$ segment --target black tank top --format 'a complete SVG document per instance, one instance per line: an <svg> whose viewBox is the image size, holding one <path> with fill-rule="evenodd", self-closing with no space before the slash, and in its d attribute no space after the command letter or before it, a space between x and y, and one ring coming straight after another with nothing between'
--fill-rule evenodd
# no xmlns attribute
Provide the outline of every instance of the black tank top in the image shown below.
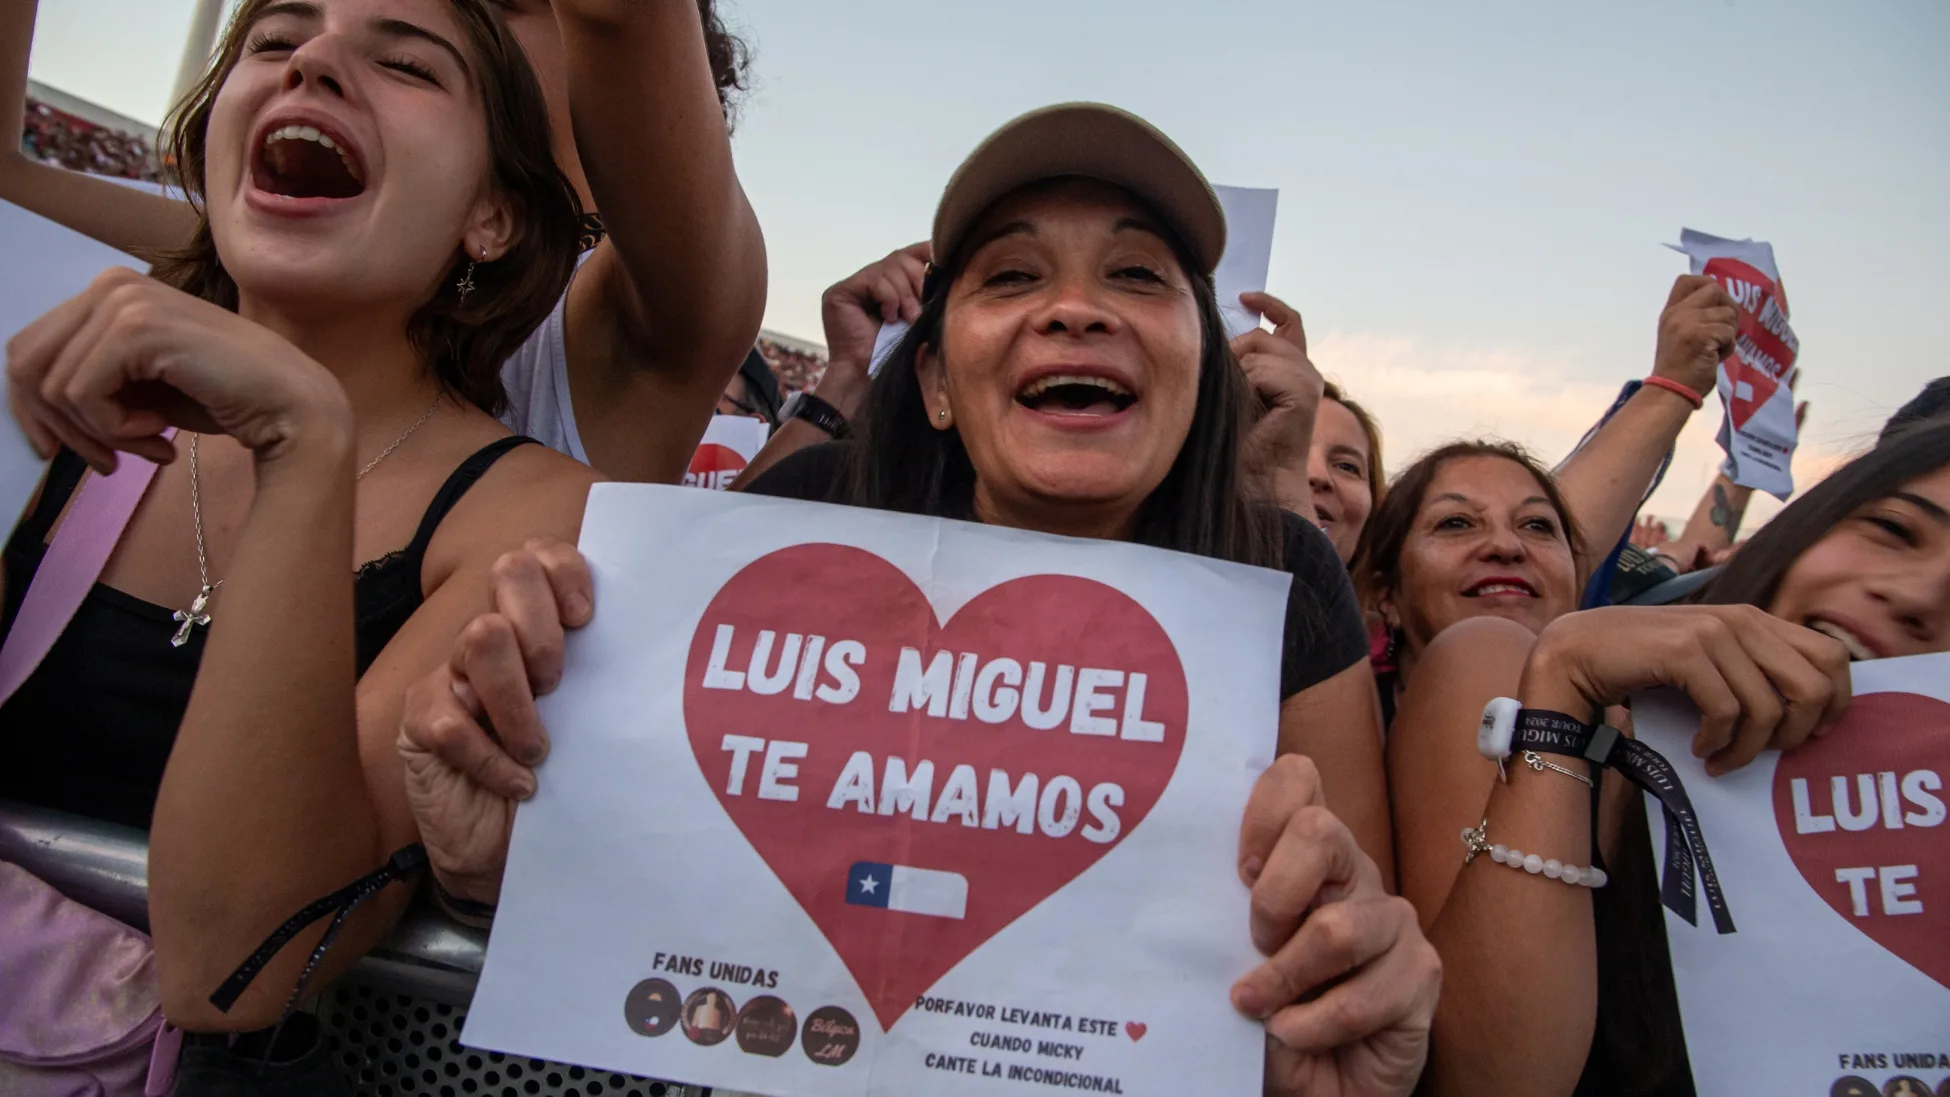
<svg viewBox="0 0 1950 1097"><path fill-rule="evenodd" d="M171 647L175 612L97 582L35 672L0 711L0 797L147 830L162 776L200 665L207 630L197 630L182 648ZM432 500L410 544L360 567L355 578L356 668L362 674L423 601L421 582L425 552L438 526L454 505L499 458L532 438L503 438L481 449L456 468ZM47 535L86 471L83 461L64 449L52 463L40 501L6 544L4 628L9 631L45 552Z"/></svg>

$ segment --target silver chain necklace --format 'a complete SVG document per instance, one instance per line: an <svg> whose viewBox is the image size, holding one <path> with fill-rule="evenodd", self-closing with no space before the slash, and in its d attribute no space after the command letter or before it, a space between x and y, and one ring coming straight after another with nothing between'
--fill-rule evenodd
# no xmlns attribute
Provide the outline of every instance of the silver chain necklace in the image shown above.
<svg viewBox="0 0 1950 1097"><path fill-rule="evenodd" d="M170 641L172 647L179 648L187 644L195 627L208 627L212 620L208 608L211 600L224 581L210 582L200 504L198 461L198 444L201 435L192 434L189 452L189 463L192 511L200 582L200 591L186 610L175 611L172 618L180 624ZM376 457L359 470L355 477L355 485L394 452L431 418L444 398L444 393L438 395L421 416Z"/></svg>

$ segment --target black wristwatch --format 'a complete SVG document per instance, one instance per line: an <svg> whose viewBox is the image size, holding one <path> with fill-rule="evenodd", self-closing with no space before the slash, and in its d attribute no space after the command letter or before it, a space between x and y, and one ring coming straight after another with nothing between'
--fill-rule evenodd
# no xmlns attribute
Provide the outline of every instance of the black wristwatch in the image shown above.
<svg viewBox="0 0 1950 1097"><path fill-rule="evenodd" d="M803 419L836 440L845 438L850 430L844 415L831 404L810 392L802 391L791 395L784 404L781 413L781 422L797 419Z"/></svg>

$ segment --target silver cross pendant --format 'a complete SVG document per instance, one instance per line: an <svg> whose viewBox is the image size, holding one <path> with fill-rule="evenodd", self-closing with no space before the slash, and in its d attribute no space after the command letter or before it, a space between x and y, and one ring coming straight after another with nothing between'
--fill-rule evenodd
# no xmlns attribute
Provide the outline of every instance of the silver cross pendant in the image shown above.
<svg viewBox="0 0 1950 1097"><path fill-rule="evenodd" d="M179 648L187 644L195 627L210 625L211 617L206 611L210 599L215 589L205 584L186 612L182 610L174 612L173 619L181 624L171 639L171 646Z"/></svg>

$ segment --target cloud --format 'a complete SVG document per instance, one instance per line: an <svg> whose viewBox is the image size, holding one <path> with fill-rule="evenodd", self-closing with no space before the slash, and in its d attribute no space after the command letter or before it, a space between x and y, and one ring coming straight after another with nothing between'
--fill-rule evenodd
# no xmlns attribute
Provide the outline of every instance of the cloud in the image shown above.
<svg viewBox="0 0 1950 1097"><path fill-rule="evenodd" d="M1330 331L1310 340L1309 354L1317 367L1375 415L1383 430L1385 464L1392 474L1429 449L1457 438L1490 437L1519 441L1551 465L1565 457L1615 399L1625 379L1605 384L1584 379L1602 370L1575 353L1528 348L1439 345L1403 335ZM1670 521L1676 533L1716 474L1723 456L1714 440L1720 416L1718 401L1710 400L1681 433L1670 470L1645 510ZM1797 453L1794 464L1797 487L1805 488L1846 461L1862 444L1854 435L1821 438L1816 432ZM1750 505L1748 531L1778 511L1781 505L1763 494Z"/></svg>

